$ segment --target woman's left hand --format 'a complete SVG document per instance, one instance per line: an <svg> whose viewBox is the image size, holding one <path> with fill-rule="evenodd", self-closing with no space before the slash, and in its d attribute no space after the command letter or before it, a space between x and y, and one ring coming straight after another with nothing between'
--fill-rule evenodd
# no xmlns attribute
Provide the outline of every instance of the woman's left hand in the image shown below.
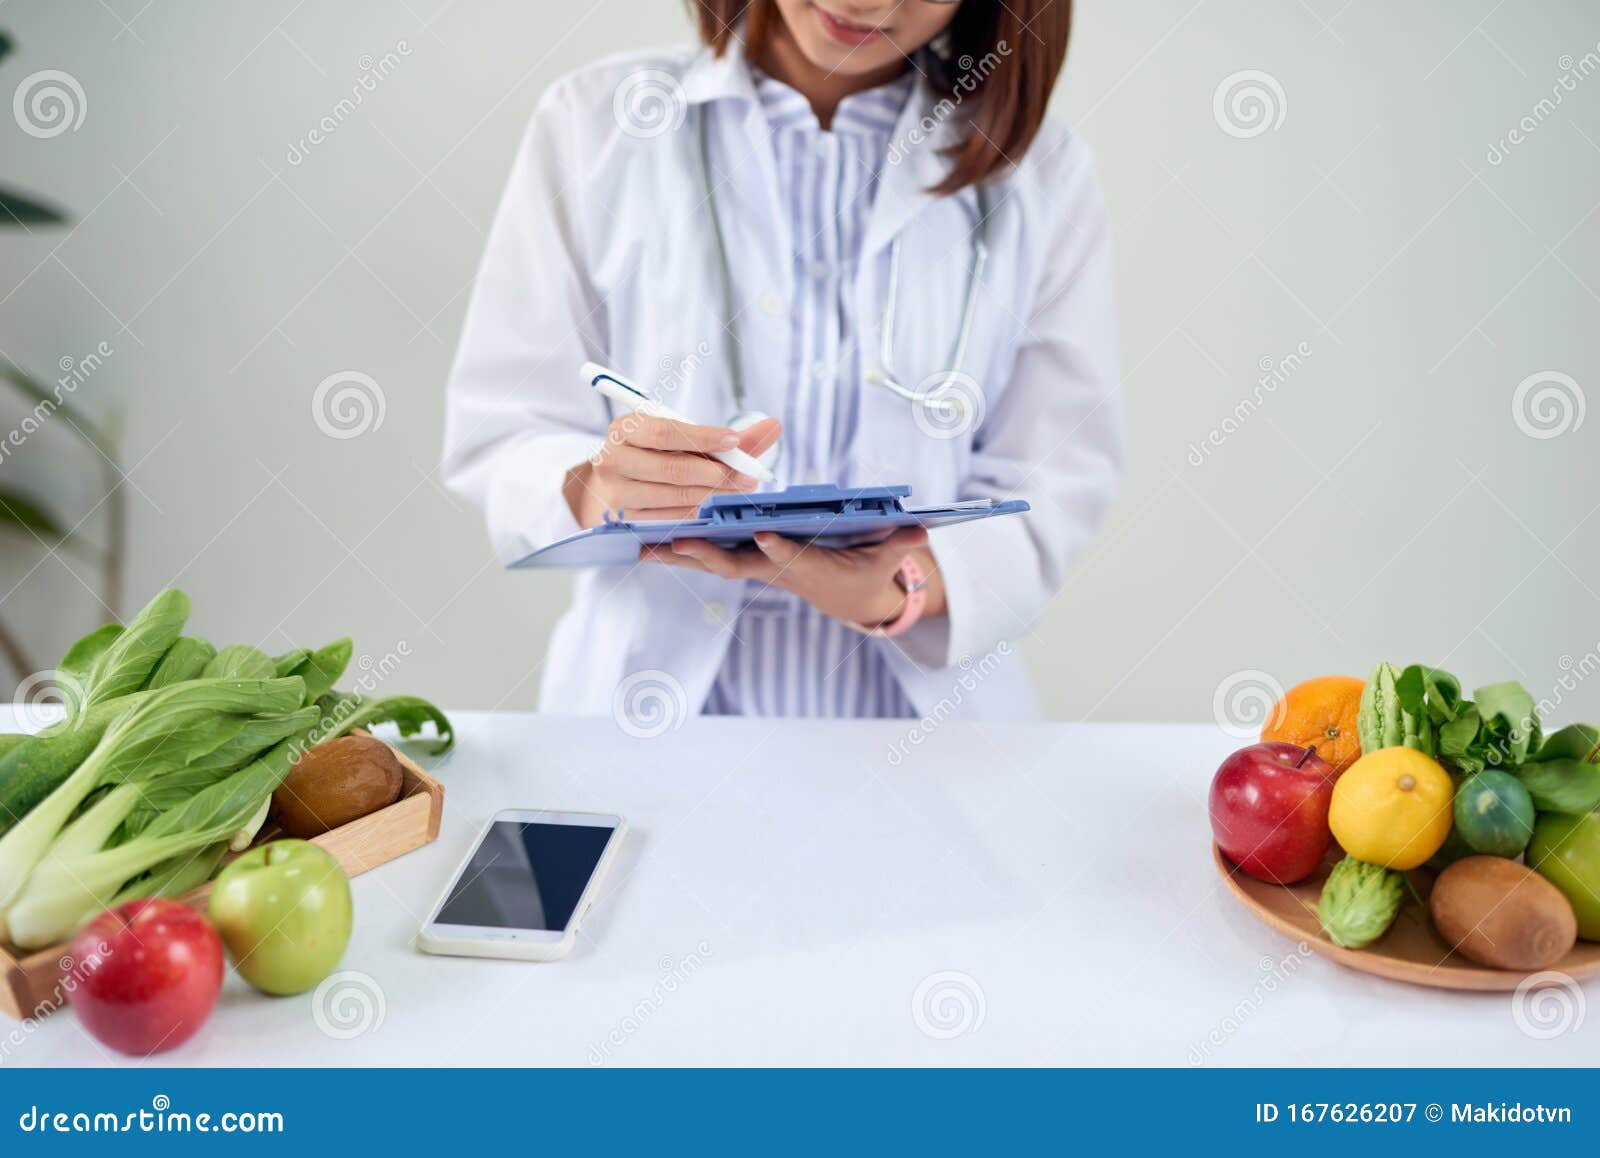
<svg viewBox="0 0 1600 1158"><path fill-rule="evenodd" d="M723 549L705 540L682 539L667 546L644 548L640 559L699 570L730 579L748 579L791 592L832 617L872 628L897 618L904 604L904 593L894 578L906 553L926 546L927 532L921 527L899 529L879 544L846 548L825 548L792 541L774 533L757 533L754 547Z"/></svg>

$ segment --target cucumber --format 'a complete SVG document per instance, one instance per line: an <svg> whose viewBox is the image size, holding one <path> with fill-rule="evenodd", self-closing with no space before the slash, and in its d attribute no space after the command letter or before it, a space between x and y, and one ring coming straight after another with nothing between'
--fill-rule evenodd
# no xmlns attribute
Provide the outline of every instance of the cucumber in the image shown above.
<svg viewBox="0 0 1600 1158"><path fill-rule="evenodd" d="M1455 826L1466 844L1478 853L1513 858L1521 854L1531 839L1535 817L1535 809L1529 792L1515 776L1501 770L1486 770L1465 779L1457 790L1454 803Z"/></svg>
<svg viewBox="0 0 1600 1158"><path fill-rule="evenodd" d="M58 723L36 735L30 736L0 756L0 835L4 833L65 780L94 749L110 725L126 711L138 705L149 694L140 692L99 703L86 710L75 720Z"/></svg>
<svg viewBox="0 0 1600 1158"><path fill-rule="evenodd" d="M33 737L28 734L0 734L0 758L2 758L12 750Z"/></svg>

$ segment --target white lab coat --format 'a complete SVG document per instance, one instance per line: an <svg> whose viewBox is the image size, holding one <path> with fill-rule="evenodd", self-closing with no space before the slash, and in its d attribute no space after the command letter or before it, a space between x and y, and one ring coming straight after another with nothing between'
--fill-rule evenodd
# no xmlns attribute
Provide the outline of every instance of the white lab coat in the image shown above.
<svg viewBox="0 0 1600 1158"><path fill-rule="evenodd" d="M450 380L443 478L484 510L494 548L505 561L579 530L560 493L565 472L597 451L613 412L577 373L591 359L659 388L668 404L702 423L726 422L733 408L723 337L724 299L704 191L696 112L705 112L731 268L747 406L778 414L789 359L792 259L771 150L746 64L736 45L720 60L694 49L623 55L584 68L553 84L534 112L492 228ZM937 530L930 541L947 590L948 618L924 620L886 646L897 677L919 711L940 718L1029 718L1038 710L1017 646L1055 595L1113 495L1122 465L1115 313L1106 211L1087 146L1065 128L1048 122L1019 166L992 186L988 263L964 368L983 390L983 422L961 438L933 438L916 425L910 404L866 376L849 478L786 480L860 485L910 483L913 504L998 496L1027 498L1033 512ZM683 687L686 710L698 711L722 662L740 590L718 577L654 564L581 573L572 605L556 626L542 678L541 708L564 713L609 714L619 685L638 672L665 672ZM947 166L939 153L957 127L920 80L899 123L872 210L853 293L868 367L876 362L891 238L904 238L894 359L901 381L913 386L947 368L971 265L972 190L947 198L928 194ZM665 96L666 129L648 136L617 102L647 84Z"/></svg>

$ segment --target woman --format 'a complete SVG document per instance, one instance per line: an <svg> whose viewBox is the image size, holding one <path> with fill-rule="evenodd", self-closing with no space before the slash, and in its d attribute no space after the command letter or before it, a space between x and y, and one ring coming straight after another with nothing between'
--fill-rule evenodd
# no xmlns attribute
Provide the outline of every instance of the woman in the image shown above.
<svg viewBox="0 0 1600 1158"><path fill-rule="evenodd" d="M543 670L544 710L603 714L640 678L673 687L677 710L750 715L1025 718L1038 711L1025 670L1006 642L1028 633L1112 497L1120 467L1115 321L1106 215L1086 146L1043 114L1067 47L1069 0L697 0L701 51L626 55L589 66L557 82L537 106L489 239L450 384L444 473L451 486L483 506L497 551L509 560L624 510L633 518L682 518L711 494L750 491L759 484L706 456L733 445L769 460L781 486L911 484L914 504L1020 496L1033 513L896 536L874 547L832 551L767 535L740 552L691 541L644 553L636 567L582 573ZM587 359L634 377L698 426L620 414L578 377Z"/></svg>

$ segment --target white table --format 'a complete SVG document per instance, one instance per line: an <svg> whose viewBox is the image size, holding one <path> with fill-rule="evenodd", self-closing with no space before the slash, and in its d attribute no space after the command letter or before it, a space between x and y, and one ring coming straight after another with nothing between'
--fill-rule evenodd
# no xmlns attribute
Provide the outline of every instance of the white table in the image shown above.
<svg viewBox="0 0 1600 1158"><path fill-rule="evenodd" d="M356 931L341 968L356 972L342 1005L319 1020L312 995L270 1000L230 975L218 1008L199 1036L161 1061L198 1065L739 1064L1586 1064L1593 1061L1592 1030L1539 1041L1518 1029L1509 995L1447 994L1378 980L1310 955L1253 921L1221 887L1210 861L1205 797L1214 766L1237 743L1210 726L1142 724L943 725L895 765L889 752L907 733L898 723L695 721L655 739L631 738L607 720L459 713L460 747L437 771L448 787L440 840L355 880ZM573 955L551 965L424 956L412 947L417 924L485 818L501 806L622 811L633 833ZM65 1012L30 1028L4 1064L55 1065L113 1062Z"/></svg>

